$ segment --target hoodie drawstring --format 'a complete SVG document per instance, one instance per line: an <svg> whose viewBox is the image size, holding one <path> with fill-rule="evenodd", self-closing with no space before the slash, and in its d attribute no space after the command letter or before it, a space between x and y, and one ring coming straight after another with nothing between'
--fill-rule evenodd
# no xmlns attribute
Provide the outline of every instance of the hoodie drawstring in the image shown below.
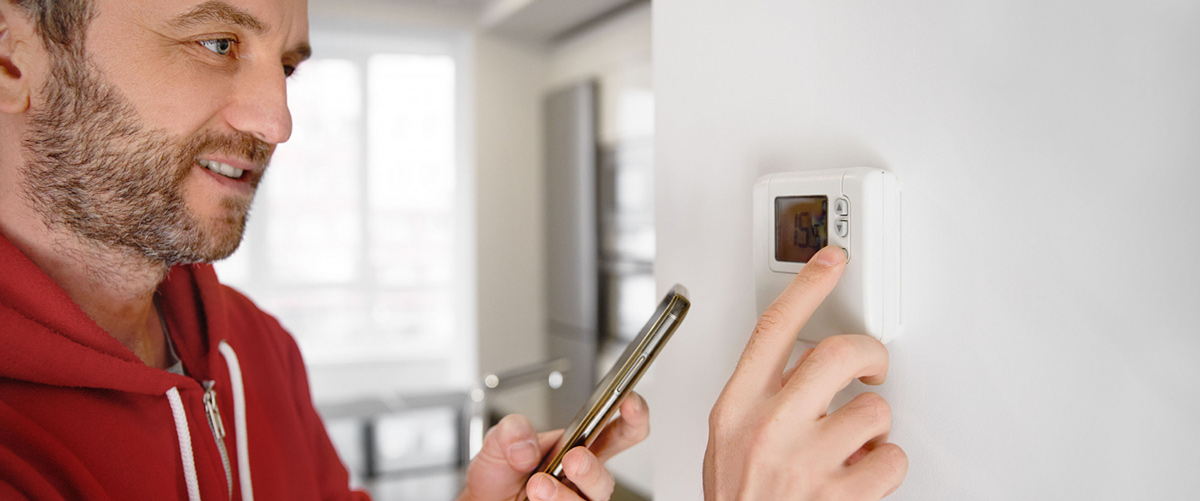
<svg viewBox="0 0 1200 501"><path fill-rule="evenodd" d="M247 438L245 400L244 388L240 366L236 354L232 348L226 341L222 340L218 347L229 368L234 404L235 433L238 462L239 477L242 497L243 501L253 501L253 495Z"/></svg>
<svg viewBox="0 0 1200 501"><path fill-rule="evenodd" d="M188 422L180 395L177 387L172 387L166 393L172 412L179 442L189 501L201 501Z"/></svg>
<svg viewBox="0 0 1200 501"><path fill-rule="evenodd" d="M227 342L221 341L218 348L229 368L234 404L234 414L239 476L242 497L243 501L253 501L253 493L248 448L244 386L240 366L235 352ZM172 412L179 443L189 501L201 501L189 427L182 400L177 387L172 387L166 393Z"/></svg>

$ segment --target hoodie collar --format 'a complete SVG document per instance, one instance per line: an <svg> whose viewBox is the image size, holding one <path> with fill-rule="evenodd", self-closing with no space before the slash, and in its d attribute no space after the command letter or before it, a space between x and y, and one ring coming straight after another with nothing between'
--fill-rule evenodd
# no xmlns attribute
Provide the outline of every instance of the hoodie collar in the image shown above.
<svg viewBox="0 0 1200 501"><path fill-rule="evenodd" d="M42 384L110 389L160 395L171 387L186 384L185 377L147 366L132 352L103 330L82 311L58 285L5 237L0 234L0 376ZM214 287L218 283L210 264L173 267L158 290L172 338L189 374L198 379L206 378L210 370L203 361L211 349L205 306L219 309L221 297Z"/></svg>

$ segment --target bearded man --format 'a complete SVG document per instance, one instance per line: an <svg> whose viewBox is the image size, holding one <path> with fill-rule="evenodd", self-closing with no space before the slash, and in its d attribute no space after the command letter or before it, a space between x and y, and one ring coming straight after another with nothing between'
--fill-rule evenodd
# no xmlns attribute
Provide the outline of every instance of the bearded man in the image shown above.
<svg viewBox="0 0 1200 501"><path fill-rule="evenodd" d="M0 499L357 499L367 495L353 491L311 401L300 350L278 323L243 296L219 283L209 262L229 256L239 245L252 199L276 145L289 139L292 124L286 101L286 77L309 56L306 0L0 0ZM886 439L890 413L880 397L854 400L845 413L824 415L832 395L854 377L881 383L888 361L883 346L864 336L837 337L803 358L798 368L782 373L797 329L836 282L845 261L839 248L820 252L756 330L738 369L714 411L704 479L710 499L780 499L841 492L877 498L898 486L908 462ZM524 417L508 416L490 431L468 470L463 500L506 500L525 489L533 500L607 500L614 483L602 460L643 440L649 432L646 402L630 397L592 450L577 447L563 461L573 489L544 474L527 477L558 435L536 432Z"/></svg>
<svg viewBox="0 0 1200 501"><path fill-rule="evenodd" d="M0 5L0 69L3 73L0 166L0 317L0 429L0 498L69 499L187 499L212 498L335 499L356 497L311 403L301 357L291 337L243 296L219 284L208 263L230 255L238 246L254 194L276 145L289 139L291 127L284 80L308 56L306 4L301 0L212 1L4 0ZM471 468L465 498L511 499L541 456L537 436L526 419L508 418L489 435L487 449ZM601 454L612 454L641 440L647 423L643 402L633 399L615 437ZM580 490L601 496L613 481L603 467L573 478ZM600 463L590 451L581 450L575 460Z"/></svg>

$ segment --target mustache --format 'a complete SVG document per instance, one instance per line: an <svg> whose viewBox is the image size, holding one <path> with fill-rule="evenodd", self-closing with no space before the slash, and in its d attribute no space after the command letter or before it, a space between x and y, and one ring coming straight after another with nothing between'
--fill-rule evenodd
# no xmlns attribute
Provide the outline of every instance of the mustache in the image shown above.
<svg viewBox="0 0 1200 501"><path fill-rule="evenodd" d="M247 133L222 134L212 131L205 131L192 139L184 150L189 162L203 154L217 153L234 156L248 161L255 165L256 171L260 172L266 168L269 163L275 149L276 145L260 140Z"/></svg>

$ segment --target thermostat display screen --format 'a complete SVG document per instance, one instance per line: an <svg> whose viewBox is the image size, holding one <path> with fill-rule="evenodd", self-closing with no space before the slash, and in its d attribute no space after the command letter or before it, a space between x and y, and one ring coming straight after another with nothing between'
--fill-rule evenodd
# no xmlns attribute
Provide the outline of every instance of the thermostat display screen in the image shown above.
<svg viewBox="0 0 1200 501"><path fill-rule="evenodd" d="M803 196L799 197L775 197L775 260L780 261L806 263L818 251L828 244L828 200L826 196Z"/></svg>

